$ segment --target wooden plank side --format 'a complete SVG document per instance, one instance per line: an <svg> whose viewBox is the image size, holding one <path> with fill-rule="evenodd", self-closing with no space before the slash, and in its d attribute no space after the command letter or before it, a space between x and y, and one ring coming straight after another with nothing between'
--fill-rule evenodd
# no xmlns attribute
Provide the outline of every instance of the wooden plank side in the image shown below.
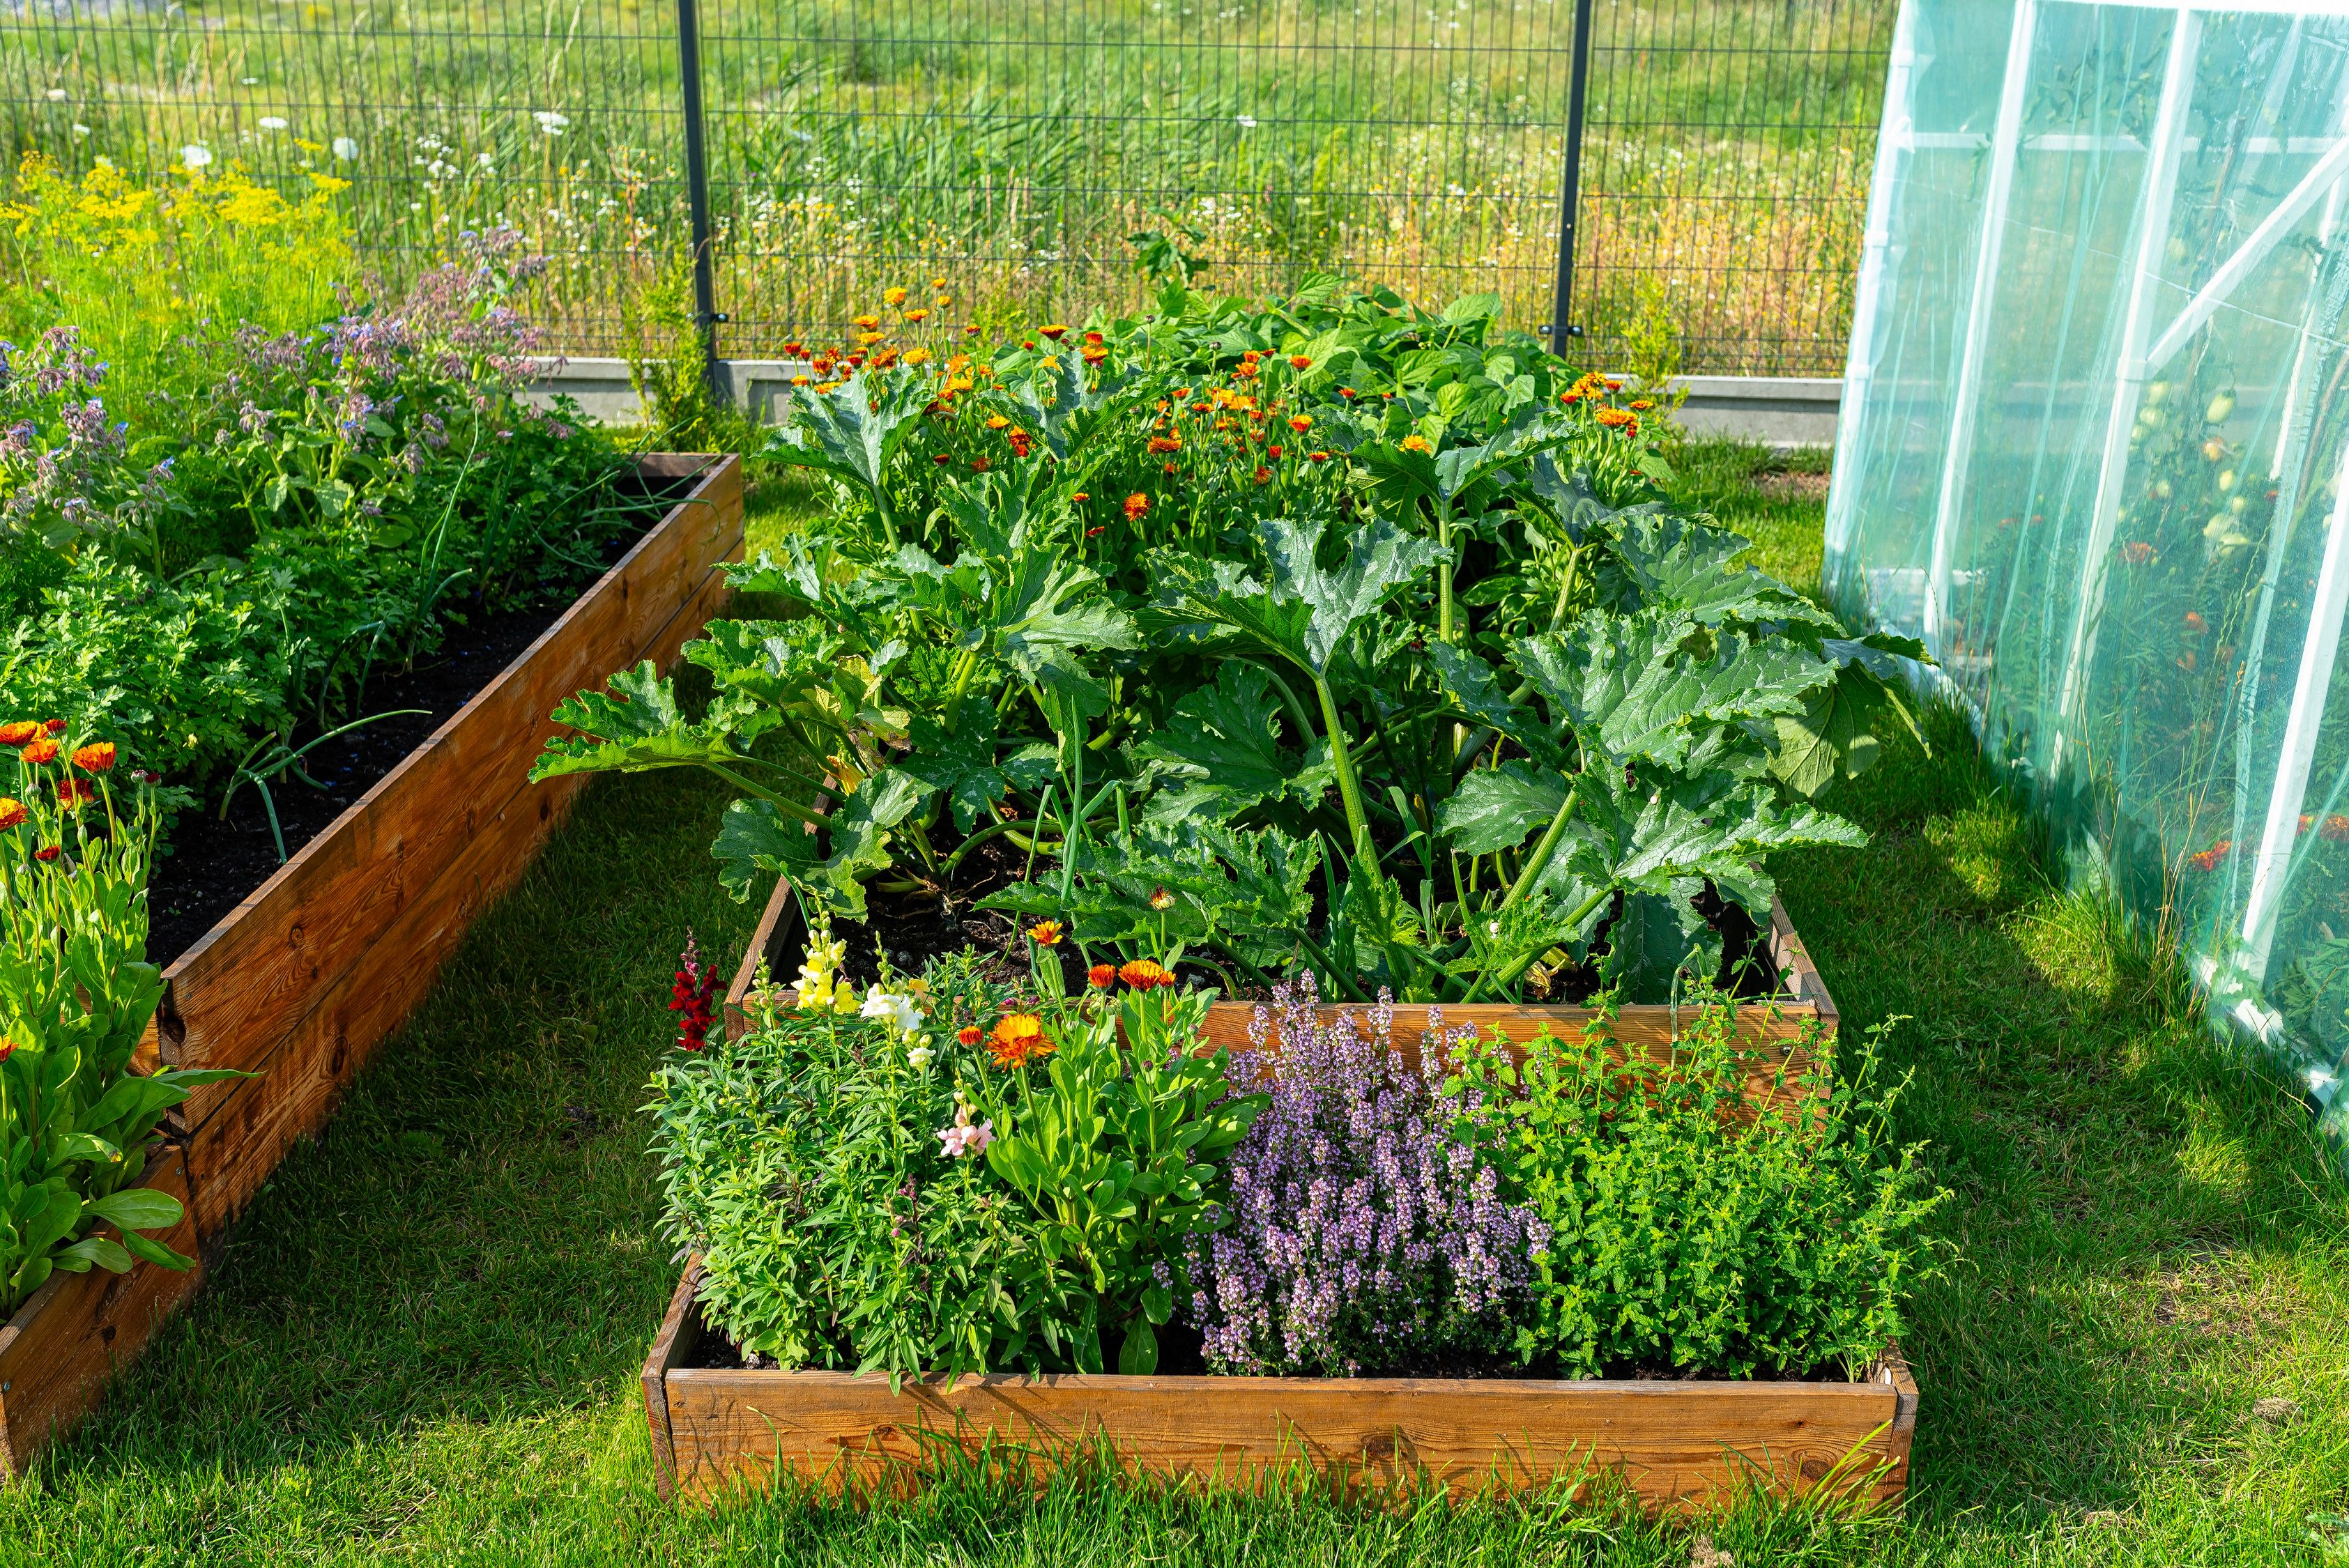
<svg viewBox="0 0 2349 1568"><path fill-rule="evenodd" d="M143 1184L180 1200L187 1209L179 1225L156 1239L199 1262L195 1268L181 1274L141 1262L121 1276L96 1269L83 1274L54 1274L0 1332L0 1474L18 1478L46 1445L70 1431L97 1402L114 1370L140 1352L168 1313L200 1284L202 1266L186 1162L181 1150L164 1147L150 1154L151 1170Z"/></svg>
<svg viewBox="0 0 2349 1568"><path fill-rule="evenodd" d="M667 1373L667 1418L681 1491L701 1497L769 1482L776 1467L852 1490L903 1491L919 1484L916 1465L942 1439L969 1451L1016 1445L1038 1471L1074 1448L1105 1439L1128 1470L1239 1484L1301 1464L1346 1490L1429 1480L1463 1493L1522 1489L1605 1472L1630 1488L1653 1511L1718 1501L1757 1482L1796 1494L1824 1484L1880 1496L1899 1397L1885 1384L1081 1377L967 1378L951 1387L933 1378L892 1396L886 1378L823 1372L765 1372L676 1368Z"/></svg>
<svg viewBox="0 0 2349 1568"><path fill-rule="evenodd" d="M372 944L473 840L484 817L505 810L526 791L549 791L566 803L571 790L526 783L527 763L554 727L546 717L555 702L647 649L667 653L683 635L684 611L716 602L710 563L739 548L739 520L684 503L520 658L172 968L159 1024L162 1058L176 1065L255 1068L302 1026L333 977ZM235 1091L214 1085L198 1091L182 1111L182 1125L200 1126Z"/></svg>
<svg viewBox="0 0 2349 1568"><path fill-rule="evenodd" d="M209 1237L232 1222L298 1138L314 1130L331 1116L340 1094L378 1045L395 1031L429 990L440 966L462 941L475 918L522 877L585 780L573 778L513 800L506 810L480 820L460 859L402 911L376 942L321 985L298 1023L259 1066L258 1077L236 1082L189 1137L191 1171L201 1193L203 1233Z"/></svg>
<svg viewBox="0 0 2349 1568"><path fill-rule="evenodd" d="M688 1262L647 1356L641 1378L648 1426L655 1456L657 1490L664 1501L675 1496L677 1479L675 1453L669 1420L666 1378L670 1372L682 1367L697 1347L700 1333L700 1320L696 1297L702 1273L698 1256Z"/></svg>
<svg viewBox="0 0 2349 1568"><path fill-rule="evenodd" d="M210 1236L233 1219L297 1139L323 1123L377 1045L394 1032L428 992L440 966L460 944L477 916L521 879L587 781L575 776L528 788L493 815L464 814L460 854L423 893L400 911L390 926L326 985L261 1068L259 1078L230 1085L190 1138L191 1168L203 1196L203 1234ZM646 654L658 662L689 634L679 618Z"/></svg>

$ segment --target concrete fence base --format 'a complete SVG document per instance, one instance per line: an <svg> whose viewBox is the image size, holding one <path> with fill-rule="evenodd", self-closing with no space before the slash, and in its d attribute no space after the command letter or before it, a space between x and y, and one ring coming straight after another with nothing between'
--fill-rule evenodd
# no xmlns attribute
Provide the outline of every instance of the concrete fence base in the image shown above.
<svg viewBox="0 0 2349 1568"><path fill-rule="evenodd" d="M1677 419L1691 435L1742 439L1786 450L1833 446L1841 392L1840 378L1683 377L1672 384L1687 392ZM583 356L542 359L529 387L535 401L551 402L555 396L569 395L586 416L601 424L641 424L646 416L624 359ZM768 423L794 376L808 372L804 361L740 359L719 362L719 386L736 407Z"/></svg>

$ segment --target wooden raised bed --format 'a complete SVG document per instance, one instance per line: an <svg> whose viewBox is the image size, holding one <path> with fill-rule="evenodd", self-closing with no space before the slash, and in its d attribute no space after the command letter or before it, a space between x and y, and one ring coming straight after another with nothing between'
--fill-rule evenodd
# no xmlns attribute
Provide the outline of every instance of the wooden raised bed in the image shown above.
<svg viewBox="0 0 2349 1568"><path fill-rule="evenodd" d="M1781 903L1774 898L1766 948L1782 982L1779 997L1739 1006L1736 1023L1742 1039L1768 1047L1754 1062L1747 1091L1756 1104L1776 1099L1775 1072L1798 1064L1806 1037L1832 1043L1840 1021L1833 1000ZM754 985L756 967L763 957L775 982L795 972L804 944L801 912L787 882L778 882L726 997L728 1037L738 1039L750 1025L744 1005ZM1482 1030L1496 1028L1515 1044L1528 1041L1545 1024L1557 1039L1575 1038L1599 1016L1589 1008L1513 1004L1450 1005L1441 1009L1446 1027L1473 1024ZM1612 1028L1619 1045L1653 1056L1668 1052L1687 1010L1657 1004L1620 1006ZM1211 1005L1205 1035L1207 1043L1237 1049L1247 1046L1257 1003L1220 1002ZM1424 1007L1398 1003L1394 1046L1415 1066ZM1362 1004L1327 1004L1317 1011L1325 1021L1364 1009Z"/></svg>
<svg viewBox="0 0 2349 1568"><path fill-rule="evenodd" d="M80 1274L55 1273L0 1330L0 1477L20 1478L42 1448L73 1428L93 1405L114 1369L140 1353L171 1308L199 1285L202 1267L184 1156L176 1147L152 1150L145 1185L180 1200L186 1208L179 1226L154 1238L199 1262L184 1274L140 1262L120 1276L97 1269Z"/></svg>
<svg viewBox="0 0 2349 1568"><path fill-rule="evenodd" d="M643 1381L661 1494L701 1499L770 1483L778 1470L855 1495L904 1494L919 1487L923 1460L940 1445L1006 1457L1040 1475L1060 1458L1103 1442L1127 1471L1247 1486L1308 1466L1319 1481L1344 1493L1438 1483L1458 1494L1531 1489L1562 1481L1623 1485L1654 1512L1721 1502L1754 1486L1798 1495L1822 1488L1854 1506L1896 1501L1905 1489L1919 1392L1896 1350L1864 1382L1791 1382L1061 1376L912 1380L894 1395L885 1375L710 1369L689 1366L701 1336L698 1259L688 1264L644 1369Z"/></svg>
<svg viewBox="0 0 2349 1568"><path fill-rule="evenodd" d="M1919 1395L1897 1350L1861 1383L1069 1376L915 1380L894 1395L885 1376L700 1368L690 1365L702 1336L698 1259L688 1263L642 1374L662 1494L702 1498L769 1482L778 1470L862 1495L917 1488L921 1459L940 1445L1016 1455L1039 1473L1075 1447L1104 1441L1128 1470L1243 1483L1301 1465L1339 1491L1435 1482L1463 1494L1608 1476L1657 1511L1717 1502L1750 1486L1800 1495L1824 1486L1855 1505L1889 1503L1903 1493ZM1747 1088L1758 1104L1777 1099L1776 1068L1795 1059L1806 1038L1833 1039L1837 1007L1781 905L1774 902L1767 947L1783 981L1779 997L1738 1007L1739 1034L1765 1047ZM777 979L793 971L803 942L799 908L786 882L772 893L727 997L730 1037L750 1026L746 1006L762 957ZM1568 1038L1597 1016L1588 1008L1483 1005L1444 1008L1447 1026L1474 1023L1522 1043L1542 1026ZM1626 1051L1668 1052L1676 1032L1672 1007L1622 1006L1614 1031ZM1216 1003L1206 1033L1216 1045L1246 1046L1255 1004ZM1417 1006L1398 1006L1397 1047L1415 1053ZM1349 1003L1322 1008L1325 1017L1363 1007Z"/></svg>
<svg viewBox="0 0 2349 1568"><path fill-rule="evenodd" d="M519 878L586 781L583 775L529 784L527 770L556 727L548 717L558 702L646 658L666 667L727 596L721 562L740 557L743 536L740 459L662 453L639 459L647 477L695 481L661 520L524 652L363 797L165 970L166 992L148 1042L172 1067L239 1068L260 1076L199 1088L177 1113L201 1237L213 1238L238 1214L296 1139L319 1128L371 1050L405 1021L477 916Z"/></svg>

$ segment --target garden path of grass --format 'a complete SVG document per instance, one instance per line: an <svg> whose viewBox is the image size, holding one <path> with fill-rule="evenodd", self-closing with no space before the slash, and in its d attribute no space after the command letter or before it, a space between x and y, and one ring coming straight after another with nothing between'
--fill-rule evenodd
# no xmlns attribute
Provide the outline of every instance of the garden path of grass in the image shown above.
<svg viewBox="0 0 2349 1568"><path fill-rule="evenodd" d="M295 1151L241 1223L204 1293L119 1383L102 1412L23 1485L0 1489L0 1564L324 1563L1690 1563L1688 1534L1555 1511L1474 1507L1380 1515L1290 1498L1245 1503L1071 1484L1030 1504L965 1486L870 1518L787 1501L687 1512L657 1501L635 1375L674 1277L636 1104L670 1032L665 988L685 927L730 955L752 920L718 891L707 852L723 792L675 776L601 782L517 892L486 919L408 1031L378 1054L322 1139ZM1852 1026L1899 1015L1887 1054L1915 1079L1899 1117L1956 1196L1942 1229L1961 1255L1918 1299L1907 1344L1924 1391L1907 1517L1850 1527L1765 1511L1714 1522L1709 1539L1741 1568L1779 1564L2349 1564L2349 1191L2329 1175L2300 1108L2203 1035L2168 974L2117 941L2097 911L2045 885L2030 822L1943 715L1930 760L1901 746L1840 802L1875 835L1871 846L1781 866L1786 900ZM1759 455L1714 449L1692 456L1691 480L1787 575L1816 574L1816 501L1764 500L1746 480Z"/></svg>

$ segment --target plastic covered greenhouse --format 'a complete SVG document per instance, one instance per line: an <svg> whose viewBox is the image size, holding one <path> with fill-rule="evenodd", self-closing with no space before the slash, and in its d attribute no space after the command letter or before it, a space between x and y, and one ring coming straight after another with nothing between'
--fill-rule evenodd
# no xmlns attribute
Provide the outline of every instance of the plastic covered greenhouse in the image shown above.
<svg viewBox="0 0 2349 1568"><path fill-rule="evenodd" d="M2349 0L2193 7L2090 0L1906 0L1897 27L1828 513L1827 584L1847 613L1923 638L1994 749L2032 781L2081 872L2182 943L2215 1012L2266 1045L2299 1076L2334 1133L2349 1127L2349 675L2340 670L2349 586Z"/></svg>

